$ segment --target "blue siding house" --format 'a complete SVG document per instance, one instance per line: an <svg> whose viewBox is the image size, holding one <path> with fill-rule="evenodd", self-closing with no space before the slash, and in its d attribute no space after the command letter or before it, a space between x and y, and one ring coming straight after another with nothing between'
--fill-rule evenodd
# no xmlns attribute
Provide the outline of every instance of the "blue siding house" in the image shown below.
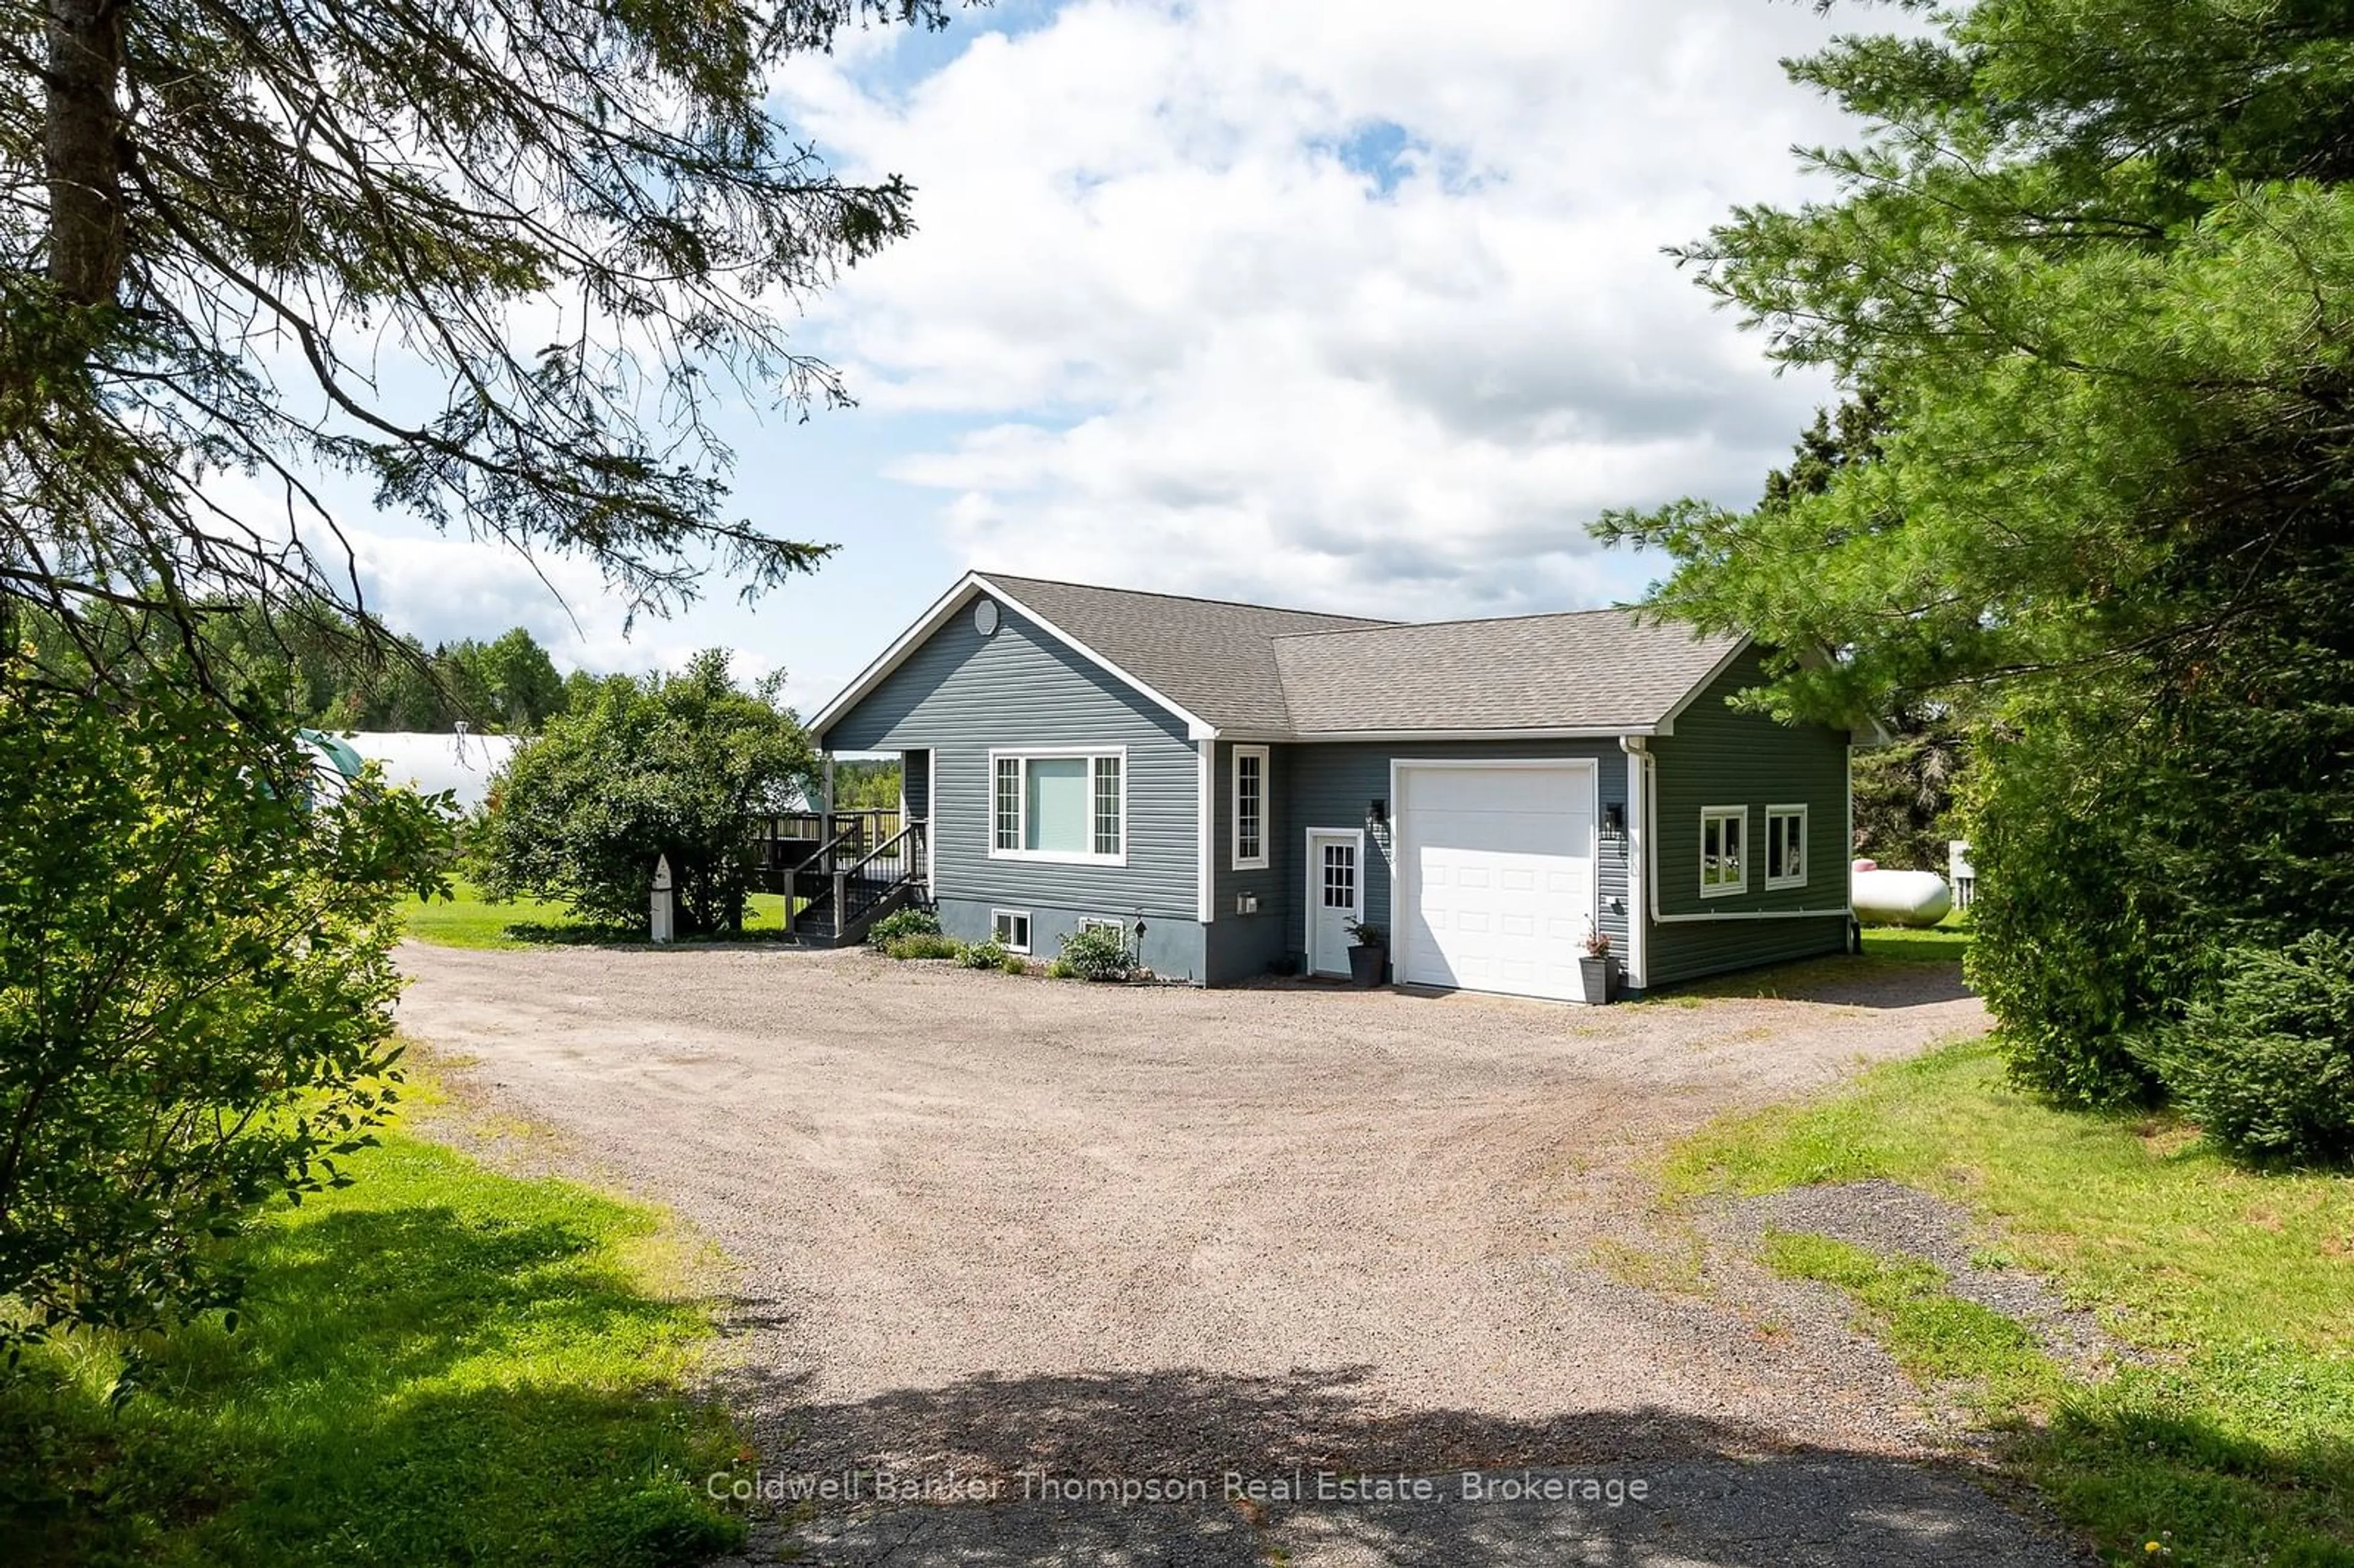
<svg viewBox="0 0 2354 1568"><path fill-rule="evenodd" d="M921 827L921 861L909 868L951 934L1047 956L1083 925L1119 924L1156 974L1216 986L1273 972L1345 974L1353 922L1386 930L1397 982L1572 1000L1588 932L1608 934L1631 989L1844 949L1848 941L1848 734L1734 711L1727 699L1762 678L1754 647L1610 610L1442 623L1398 623L973 572L960 581L810 724L822 751L899 754L907 821Z"/></svg>

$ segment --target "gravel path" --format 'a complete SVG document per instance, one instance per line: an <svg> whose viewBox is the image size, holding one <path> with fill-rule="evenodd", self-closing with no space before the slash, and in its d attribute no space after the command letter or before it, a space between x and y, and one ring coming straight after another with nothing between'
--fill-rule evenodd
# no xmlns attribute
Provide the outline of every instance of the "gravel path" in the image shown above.
<svg viewBox="0 0 2354 1568"><path fill-rule="evenodd" d="M1762 1312L1723 1291L1659 1292L1633 1282L1624 1260L1654 1249L1640 1160L1712 1115L1821 1086L1859 1065L1982 1027L1982 1013L1941 965L1777 981L1785 995L1588 1010L1486 998L1276 987L1228 991L1088 987L779 948L479 952L410 947L403 1026L432 1045L480 1058L472 1076L499 1105L557 1130L562 1164L674 1204L736 1262L737 1350L727 1395L753 1421L774 1493L849 1472L854 1499L818 1500L795 1542L819 1563L2062 1563L2076 1559L1938 1461L1918 1396L1831 1301L1805 1296ZM1320 1471L1398 1478L1357 1497L1320 1496ZM1174 1500L1103 1495L1150 1479L1174 1488ZM929 1483L928 1504L875 1494Z"/></svg>

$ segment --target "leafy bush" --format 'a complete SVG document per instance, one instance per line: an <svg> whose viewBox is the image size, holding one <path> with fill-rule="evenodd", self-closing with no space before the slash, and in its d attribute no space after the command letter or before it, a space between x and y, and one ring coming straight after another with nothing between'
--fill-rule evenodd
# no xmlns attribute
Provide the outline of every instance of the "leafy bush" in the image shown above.
<svg viewBox="0 0 2354 1568"><path fill-rule="evenodd" d="M2222 954L2212 990L2192 1003L2182 1023L2166 1033L2157 1064L2176 1101L2212 1139L2235 1152L2257 1160L2316 1163L2354 1159L2354 937L2313 931L2284 948L2238 946Z"/></svg>
<svg viewBox="0 0 2354 1568"><path fill-rule="evenodd" d="M1050 974L1059 969L1065 976L1097 981L1123 981L1132 974L1135 967L1127 946L1125 933L1115 926L1100 925L1082 927L1064 937L1057 958Z"/></svg>
<svg viewBox="0 0 2354 1568"><path fill-rule="evenodd" d="M902 937L887 944L884 949L887 956L897 960L946 959L961 959L965 946L954 939L936 932Z"/></svg>
<svg viewBox="0 0 2354 1568"><path fill-rule="evenodd" d="M287 726L242 725L179 691L168 672L122 699L70 694L20 682L14 662L0 660L0 1124L10 1130L0 1191L0 1349L74 1323L143 1331L235 1302L240 1285L221 1247L266 1198L344 1184L335 1160L366 1144L396 1097L392 1006L401 983L390 956L408 892L441 892L451 838L445 803L366 779L347 789L323 789Z"/></svg>
<svg viewBox="0 0 2354 1568"><path fill-rule="evenodd" d="M976 969L996 969L1002 968L1005 959L1013 955L1002 944L993 938L965 948L958 955L958 961L964 967Z"/></svg>
<svg viewBox="0 0 2354 1568"><path fill-rule="evenodd" d="M674 676L609 677L566 714L550 719L541 738L518 749L493 783L491 809L471 836L483 889L501 900L524 895L563 901L588 923L642 931L648 920L650 884L659 858L667 856L673 876L680 934L740 930L747 895L745 838L748 815L787 808L798 799L814 765L807 736L790 713L779 705L774 677L749 693L736 686L725 652L712 650Z"/></svg>
<svg viewBox="0 0 2354 1568"><path fill-rule="evenodd" d="M875 920L868 928L867 942L874 947L886 948L896 942L909 937L939 935L941 928L938 914L932 910L912 906L897 909Z"/></svg>
<svg viewBox="0 0 2354 1568"><path fill-rule="evenodd" d="M1029 960L1025 956L1009 950L1004 952L998 966L1002 972L1013 975L1026 975L1029 971Z"/></svg>

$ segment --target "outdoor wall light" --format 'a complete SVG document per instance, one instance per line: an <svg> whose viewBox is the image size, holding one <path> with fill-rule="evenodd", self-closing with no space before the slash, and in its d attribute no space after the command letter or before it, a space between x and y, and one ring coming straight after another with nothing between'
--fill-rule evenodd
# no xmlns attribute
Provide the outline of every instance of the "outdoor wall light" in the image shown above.
<svg viewBox="0 0 2354 1568"><path fill-rule="evenodd" d="M1606 805L1604 809L1604 831L1613 835L1622 835L1626 829L1625 808L1623 804L1614 802Z"/></svg>
<svg viewBox="0 0 2354 1568"><path fill-rule="evenodd" d="M1369 830L1378 831L1386 821L1386 802L1384 799L1376 797L1369 801L1366 818Z"/></svg>

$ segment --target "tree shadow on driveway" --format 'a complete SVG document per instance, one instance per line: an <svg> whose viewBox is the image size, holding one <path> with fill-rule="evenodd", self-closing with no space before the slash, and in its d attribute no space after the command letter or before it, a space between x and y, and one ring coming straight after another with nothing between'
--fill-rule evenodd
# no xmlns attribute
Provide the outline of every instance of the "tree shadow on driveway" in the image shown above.
<svg viewBox="0 0 2354 1568"><path fill-rule="evenodd" d="M1965 1563L2005 1568L2058 1568L2088 1561L2042 1522L1999 1504L1958 1467L1787 1443L1768 1430L1644 1405L1523 1420L1458 1409L1390 1410L1368 1406L1359 1367L1253 1378L1175 1370L1078 1375L984 1376L843 1404L762 1405L786 1390L739 1370L731 1398L760 1428L772 1508L813 1479L832 1479L842 1495L801 1505L789 1543L808 1563L840 1565L1288 1564L1455 1568L1473 1564L1882 1568ZM767 1552L789 1549L773 1527L758 1539Z"/></svg>

